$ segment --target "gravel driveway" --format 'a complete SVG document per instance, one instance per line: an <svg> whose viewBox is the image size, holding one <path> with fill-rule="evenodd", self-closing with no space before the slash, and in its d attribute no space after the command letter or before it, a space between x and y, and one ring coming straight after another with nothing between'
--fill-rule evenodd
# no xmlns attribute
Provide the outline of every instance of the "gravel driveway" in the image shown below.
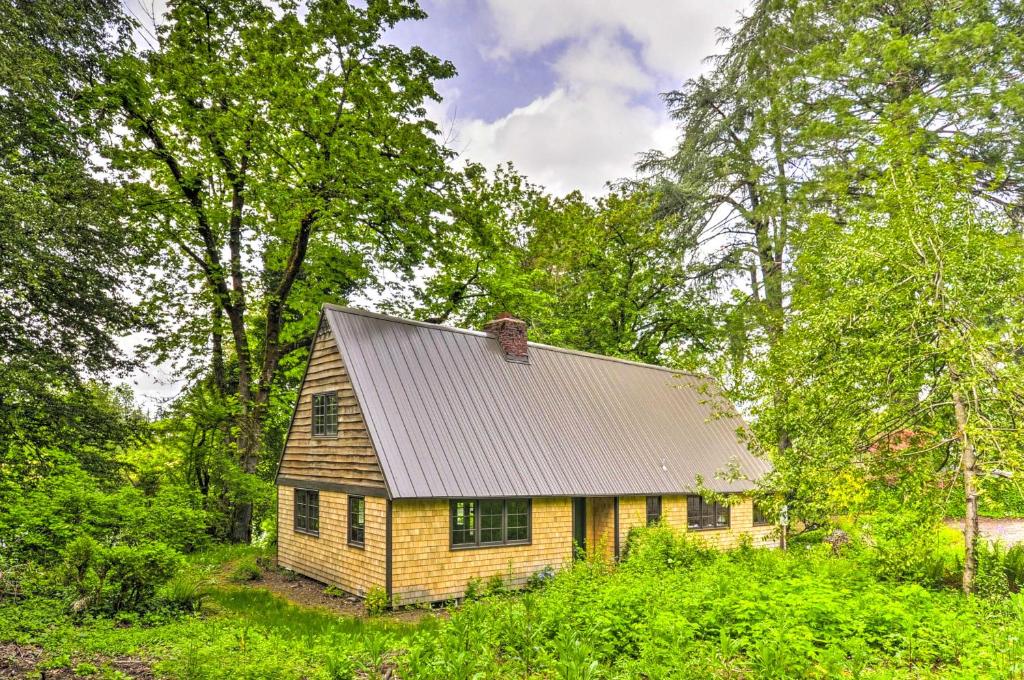
<svg viewBox="0 0 1024 680"><path fill-rule="evenodd" d="M1016 518L1001 519L985 518L979 518L979 528L981 535L991 542L1000 541L1005 548L1024 542L1024 519ZM962 531L963 523L959 520L947 520L946 525Z"/></svg>

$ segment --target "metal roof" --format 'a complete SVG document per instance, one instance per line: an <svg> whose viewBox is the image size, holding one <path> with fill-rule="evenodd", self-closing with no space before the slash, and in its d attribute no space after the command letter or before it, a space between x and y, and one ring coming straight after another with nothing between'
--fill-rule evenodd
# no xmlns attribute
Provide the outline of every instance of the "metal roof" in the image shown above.
<svg viewBox="0 0 1024 680"><path fill-rule="evenodd" d="M738 440L738 429L745 426L730 404L722 418L722 400L711 403L718 390L709 379L658 367L529 342L529 364L506 361L496 340L483 333L396 318L327 304L324 311L350 376L392 498L641 495L693 492L698 474L706 487L723 493L751 489L751 481L720 479L715 476L734 464L750 480L755 480L770 469L767 463L751 454Z"/></svg>

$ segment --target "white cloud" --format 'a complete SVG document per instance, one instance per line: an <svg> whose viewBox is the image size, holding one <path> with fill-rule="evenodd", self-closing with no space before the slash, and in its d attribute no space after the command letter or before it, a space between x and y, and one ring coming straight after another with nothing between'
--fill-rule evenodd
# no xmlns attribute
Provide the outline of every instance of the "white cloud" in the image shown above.
<svg viewBox="0 0 1024 680"><path fill-rule="evenodd" d="M457 101L445 116L454 120L455 146L466 158L492 166L509 160L533 180L560 194L578 188L590 196L601 192L606 182L629 176L639 153L654 148L669 149L675 139L675 129L654 93L676 86L704 69L703 59L716 51L716 28L734 23L737 10L748 3L737 0L720 1L640 0L628 4L609 0L488 0L498 40L489 51L491 58L515 60L554 46L560 50L551 65L556 78L548 93L494 121L458 118Z"/></svg>
<svg viewBox="0 0 1024 680"><path fill-rule="evenodd" d="M531 179L560 194L579 188L589 195L599 194L606 182L628 175L638 152L649 148L664 136L664 127L671 127L658 112L641 105L630 105L619 88L598 86L575 90L559 87L552 92L492 123L475 120L461 121L456 147L464 148L464 157L492 166L510 160Z"/></svg>
<svg viewBox="0 0 1024 680"><path fill-rule="evenodd" d="M655 79L637 61L632 52L619 42L606 35L599 34L585 40L571 44L554 64L554 69L561 83L568 87L584 88L592 86L614 87L633 92L650 91L655 87Z"/></svg>
<svg viewBox="0 0 1024 680"><path fill-rule="evenodd" d="M518 52L532 52L561 40L586 38L596 32L621 32L628 35L641 46L645 64L667 75L684 76L695 74L702 58L714 51L716 46L716 27L733 24L737 17L737 12L750 4L743 0L634 0L630 2L610 0L486 0L494 16L499 42L494 51L497 55L511 56Z"/></svg>

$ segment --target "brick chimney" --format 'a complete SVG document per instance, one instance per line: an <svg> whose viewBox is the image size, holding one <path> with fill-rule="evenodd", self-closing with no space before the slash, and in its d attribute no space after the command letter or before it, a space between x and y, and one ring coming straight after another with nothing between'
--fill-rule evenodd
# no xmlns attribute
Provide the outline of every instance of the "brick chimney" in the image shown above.
<svg viewBox="0 0 1024 680"><path fill-rule="evenodd" d="M502 313L484 325L484 331L497 340L507 361L523 363L528 363L527 327L525 321L518 319L507 313Z"/></svg>

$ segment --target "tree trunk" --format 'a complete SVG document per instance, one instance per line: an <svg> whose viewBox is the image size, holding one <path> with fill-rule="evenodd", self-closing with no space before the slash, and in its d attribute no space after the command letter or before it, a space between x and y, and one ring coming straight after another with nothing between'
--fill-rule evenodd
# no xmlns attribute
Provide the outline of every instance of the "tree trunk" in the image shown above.
<svg viewBox="0 0 1024 680"><path fill-rule="evenodd" d="M957 427L956 438L960 440L962 453L961 460L961 469L964 480L966 507L964 528L965 544L965 557L962 586L964 593L968 594L972 592L977 569L978 513L976 477L976 457L973 443L967 432L967 411L962 396L958 390L953 391L953 400ZM956 372L951 370L955 386L957 379Z"/></svg>
<svg viewBox="0 0 1024 680"><path fill-rule="evenodd" d="M240 430L238 444L240 470L249 475L255 475L259 459L259 451L261 443L261 420L259 409L252 404L244 405L240 421ZM253 505L250 498L245 497L236 501L233 516L232 540L241 543L250 543L252 538Z"/></svg>

